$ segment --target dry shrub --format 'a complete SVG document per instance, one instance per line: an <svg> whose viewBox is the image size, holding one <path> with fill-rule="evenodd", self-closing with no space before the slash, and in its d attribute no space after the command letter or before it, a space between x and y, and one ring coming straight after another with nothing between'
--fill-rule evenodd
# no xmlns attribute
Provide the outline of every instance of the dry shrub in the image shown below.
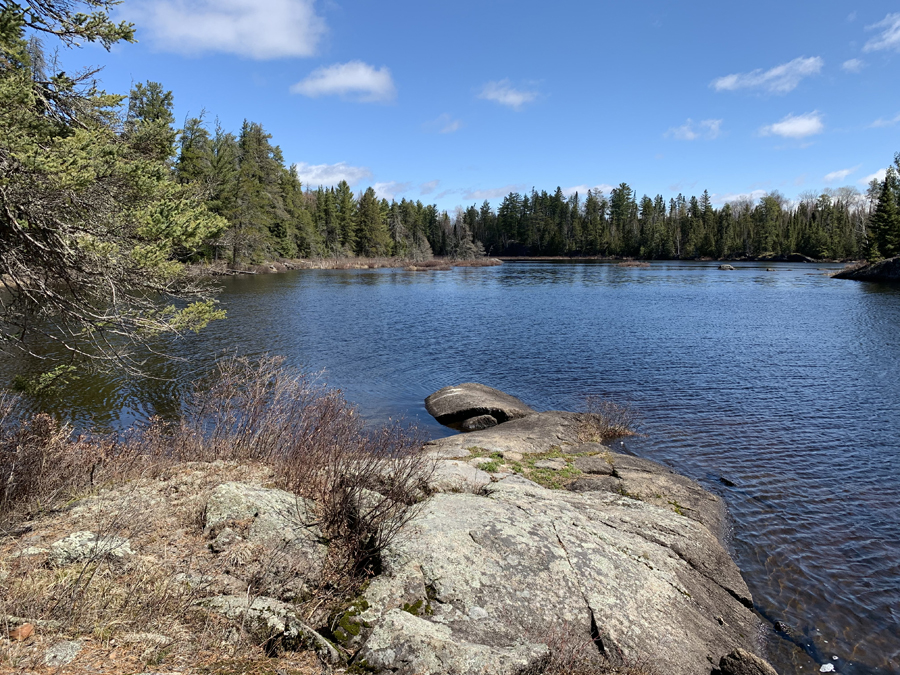
<svg viewBox="0 0 900 675"><path fill-rule="evenodd" d="M219 460L269 465L274 471L277 486L316 502L321 529L344 551L344 565L356 574L376 566L380 552L416 513L417 505L427 493L435 462L422 451L424 439L415 429L395 422L369 430L355 408L347 402L339 390L329 389L314 376L286 368L279 357L263 357L256 360L233 357L220 360L213 376L196 387L184 397L182 419L172 424L156 418L117 437L73 437L71 430L46 415L26 416L14 397L0 399L0 525L34 515L39 509L51 507L92 485L156 475L178 462Z"/></svg>
<svg viewBox="0 0 900 675"><path fill-rule="evenodd" d="M585 413L582 418L579 433L582 441L595 441L600 442L622 436L632 436L638 433L637 429L640 418L636 410L627 404L623 405L594 395L585 398Z"/></svg>
<svg viewBox="0 0 900 675"><path fill-rule="evenodd" d="M90 483L98 467L112 448L109 443L86 440L82 437L74 438L70 427L63 425L47 414L27 415L19 397L0 393L0 527L27 517L68 497L73 489L78 489Z"/></svg>
<svg viewBox="0 0 900 675"><path fill-rule="evenodd" d="M424 439L415 428L393 422L376 429L367 429L356 408L348 403L339 390L329 389L309 375L284 368L280 358L266 357L253 361L241 357L220 360L214 379L197 387L187 399L182 425L168 434L147 430L155 436L171 436L174 456L182 460L226 460L262 463L274 468L277 486L316 502L322 531L343 546L354 571L361 572L374 564L381 551L416 513L417 505L427 493L435 462L422 451Z"/></svg>
<svg viewBox="0 0 900 675"><path fill-rule="evenodd" d="M160 560L132 554L122 548L128 540L146 540L151 525L146 518L147 506L136 485L129 484L123 493L87 499L72 509L80 512L83 525L97 537L75 560L54 560L52 552L40 549L27 550L19 543L18 550L4 560L0 584L0 620L13 621L15 616L37 621L39 627L93 635L104 640L119 629L170 632L194 611L194 605L206 590L203 583L187 584L185 577L203 577L210 569L201 569L201 561L190 558L167 564Z"/></svg>
<svg viewBox="0 0 900 675"><path fill-rule="evenodd" d="M307 620L329 614L333 607L356 593L365 579L379 571L381 553L415 514L428 492L435 461L422 451L423 439L416 430L395 422L371 429L338 390L329 389L316 378L284 367L280 358L265 357L255 360L231 358L221 359L214 375L183 396L181 419L171 423L155 418L118 436L77 436L45 414L29 416L13 397L0 398L0 544L26 535L34 525L26 521L89 492L93 495L43 522L51 528L69 522L67 533L82 526L102 539L122 537L151 548L171 536L147 521L147 499L160 499L144 479L158 477L168 480L193 466L224 467L239 465L270 476L273 484L314 502L313 524L318 525L330 545L318 587L305 588L308 559L285 548L263 548L247 543L236 546L227 557L213 557L200 537L202 515L188 499L185 512L171 515L177 521L188 520L185 534L173 533L175 558L128 556L120 560L103 554L102 546L85 561L60 567L48 564L46 552L0 558L0 632L20 621L3 624L5 616L45 622L48 630L91 634L103 638L126 631L192 632L190 651L211 642L219 645L235 628L196 609L197 600L210 592L207 582L186 581L218 578L232 556L248 594L282 596L294 593ZM240 630L234 649L248 648L253 638ZM204 491L199 484L187 482L191 490Z"/></svg>

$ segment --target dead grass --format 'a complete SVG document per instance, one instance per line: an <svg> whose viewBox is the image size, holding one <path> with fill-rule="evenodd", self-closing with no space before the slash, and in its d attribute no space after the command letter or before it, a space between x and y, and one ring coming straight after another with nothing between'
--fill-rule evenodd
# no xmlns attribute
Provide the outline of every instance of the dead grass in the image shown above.
<svg viewBox="0 0 900 675"><path fill-rule="evenodd" d="M579 428L579 437L582 442L602 442L619 437L637 435L640 417L636 410L627 404L623 405L597 396L588 396L585 400L585 413Z"/></svg>
<svg viewBox="0 0 900 675"><path fill-rule="evenodd" d="M338 257L332 258L296 259L253 265L235 265L222 261L190 265L187 274L195 277L269 274L299 269L326 269L339 270L362 269L402 268L412 271L447 271L457 267L480 267L495 266L503 264L500 259L487 257L463 260L443 257L420 260L390 257Z"/></svg>
<svg viewBox="0 0 900 675"><path fill-rule="evenodd" d="M31 643L70 635L92 640L111 648L127 634L163 635L168 646L148 652L142 663L209 652L215 656L242 657L259 645L243 628L198 609L197 600L213 594L274 594L288 587L303 563L280 550L240 545L219 558L209 549L202 508L211 490L230 479L286 489L315 503L314 520L329 544L321 586L306 590L297 607L312 624L357 590L380 566L380 553L415 514L428 489L435 462L421 451L422 439L416 430L396 422L370 430L340 392L326 387L314 377L288 369L277 358L247 359L230 358L221 360L216 373L184 398L182 418L173 424L155 419L120 436L75 435L46 415L28 416L13 397L0 398L0 632L5 633L26 621L39 627ZM49 545L75 531L95 532L99 541L114 541L118 536L140 544L136 554L119 559L97 544L87 558L68 565L52 560ZM4 641L0 646L0 669L23 662L39 667L21 643Z"/></svg>
<svg viewBox="0 0 900 675"><path fill-rule="evenodd" d="M617 267L634 268L649 268L651 267L650 263L643 261L639 261L627 260L629 261L624 261L617 264Z"/></svg>

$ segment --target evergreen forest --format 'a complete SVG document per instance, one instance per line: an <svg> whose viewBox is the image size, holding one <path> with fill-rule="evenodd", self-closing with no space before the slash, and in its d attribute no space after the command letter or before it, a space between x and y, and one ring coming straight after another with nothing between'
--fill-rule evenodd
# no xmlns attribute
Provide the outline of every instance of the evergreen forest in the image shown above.
<svg viewBox="0 0 900 675"><path fill-rule="evenodd" d="M304 185L262 124L247 120L236 130L227 129L203 112L176 125L173 93L157 82L136 83L126 97L99 89L96 69L67 74L43 40L74 47L89 41L105 46L134 41L134 25L109 19L117 0L50 0L26 5L0 0L0 283L4 293L0 310L0 340L23 344L27 334L42 331L68 353L81 353L83 344L101 345L101 352L114 356L122 339L142 339L160 332L197 330L220 316L211 291L187 271L185 263L255 263L276 259L392 256L416 261L438 256L466 259L482 256L592 256L654 259L745 258L799 253L816 259L878 259L900 255L900 154L881 180L873 180L865 194L851 187L804 194L791 202L776 191L715 206L708 191L698 196L643 196L625 182L607 191L566 194L561 188L508 194L495 209L488 201L448 212L420 201L381 199L373 187L355 191L345 181L333 186Z"/></svg>
<svg viewBox="0 0 900 675"><path fill-rule="evenodd" d="M200 258L243 262L292 257L394 256L418 260L434 255L461 258L477 256L600 256L654 259L739 258L797 253L817 259L849 259L897 255L900 211L899 155L884 181L873 181L865 194L852 187L806 193L793 203L775 191L754 200L745 197L715 208L707 190L698 196L641 196L625 182L610 190L567 195L561 190L508 194L495 210L488 201L447 212L419 201L379 199L372 187L354 193L346 182L330 187L303 185L261 124L246 121L236 134L205 123L204 116L186 119L183 130L175 132L171 114L158 107L175 141L173 178L180 183L193 185L207 196L209 210L225 218L230 226L194 254ZM153 82L132 91L132 99L150 90L161 101L171 103L171 94Z"/></svg>

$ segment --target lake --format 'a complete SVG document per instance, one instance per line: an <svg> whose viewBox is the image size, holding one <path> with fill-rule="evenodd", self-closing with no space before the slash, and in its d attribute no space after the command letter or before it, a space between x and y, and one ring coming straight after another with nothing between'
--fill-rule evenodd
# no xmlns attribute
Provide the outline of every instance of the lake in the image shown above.
<svg viewBox="0 0 900 675"><path fill-rule="evenodd" d="M156 412L171 412L174 391L197 378L222 351L283 354L289 363L324 373L329 384L341 388L369 420L406 417L434 436L450 434L425 413L422 399L443 386L473 380L504 390L540 409L579 409L592 393L634 406L642 415L644 438L625 440L626 450L671 466L726 498L734 523L729 545L763 617L783 630L766 632L769 656L781 673L818 672L821 663L832 663L840 674L900 672L900 287L828 279L822 265L737 263L735 271L719 271L715 263L654 262L649 269L617 267L613 262L511 262L493 268L461 268L448 272L409 272L398 269L294 272L280 275L227 278L220 298L229 318L177 346L185 361L153 365L158 380L86 378L64 393L52 409L76 421L116 427ZM3 363L7 377L15 363Z"/></svg>

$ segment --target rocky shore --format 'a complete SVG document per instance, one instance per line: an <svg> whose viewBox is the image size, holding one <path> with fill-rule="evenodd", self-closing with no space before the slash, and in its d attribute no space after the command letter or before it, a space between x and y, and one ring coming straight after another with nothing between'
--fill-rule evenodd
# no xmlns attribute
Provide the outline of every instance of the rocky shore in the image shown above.
<svg viewBox="0 0 900 675"><path fill-rule="evenodd" d="M762 630L741 574L723 546L727 515L721 499L661 465L610 449L594 414L536 411L516 398L481 385L465 384L436 391L425 405L442 422L471 431L427 443L431 477L416 514L383 549L368 581L323 617L318 609L328 601L329 555L314 503L273 487L267 467L221 462L184 464L163 473L88 493L62 509L0 538L0 581L18 593L49 592L60 579L99 573L105 585L100 596L70 600L88 605L133 597L131 623L169 607L146 631L122 633L107 625L85 632L90 616L60 622L38 597L19 597L16 616L4 610L2 665L37 672L121 672L274 673L357 672L402 675L509 675L621 673L631 675L772 675L775 671L759 656ZM220 666L222 657L243 635L262 650L251 667ZM164 586L174 597L141 604ZM370 495L383 508L375 480Z"/></svg>
<svg viewBox="0 0 900 675"><path fill-rule="evenodd" d="M832 277L838 279L846 279L862 281L889 282L895 282L900 281L900 256L872 263L861 263L852 265L833 274Z"/></svg>

